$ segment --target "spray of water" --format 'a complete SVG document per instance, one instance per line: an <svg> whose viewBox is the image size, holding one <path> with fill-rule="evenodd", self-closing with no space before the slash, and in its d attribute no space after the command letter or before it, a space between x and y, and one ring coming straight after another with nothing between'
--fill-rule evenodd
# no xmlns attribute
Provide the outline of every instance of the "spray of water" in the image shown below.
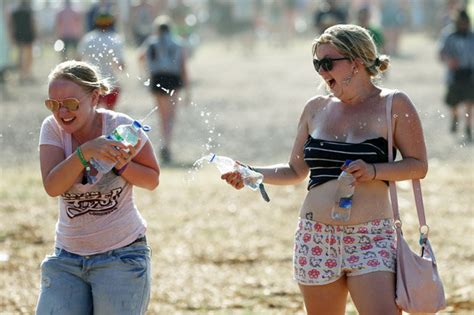
<svg viewBox="0 0 474 315"><path fill-rule="evenodd" d="M144 118L140 120L140 123L143 124L146 119L148 119L149 116L158 109L158 106L155 106Z"/></svg>

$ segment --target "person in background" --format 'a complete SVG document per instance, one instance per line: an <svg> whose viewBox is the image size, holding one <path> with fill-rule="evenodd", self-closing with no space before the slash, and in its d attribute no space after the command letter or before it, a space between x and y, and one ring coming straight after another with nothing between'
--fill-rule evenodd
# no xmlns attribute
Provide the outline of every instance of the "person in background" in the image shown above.
<svg viewBox="0 0 474 315"><path fill-rule="evenodd" d="M20 84L32 83L34 80L32 75L33 57L33 44L36 38L36 27L34 13L32 9L30 0L22 0L17 8L13 10L9 21L11 33L11 37L18 49L19 57L19 80Z"/></svg>
<svg viewBox="0 0 474 315"><path fill-rule="evenodd" d="M142 45L139 52L139 60L142 64L146 61L146 67L150 75L150 89L155 99L155 103L158 107L162 134L163 146L160 153L161 163L170 163L172 159L171 154L171 150L172 134L176 116L176 110L179 90L188 87L188 75L186 61L186 54L182 43L171 33L171 19L167 16L160 16L155 19L154 23L155 35L149 37ZM189 99L189 91L186 89L187 97Z"/></svg>
<svg viewBox="0 0 474 315"><path fill-rule="evenodd" d="M140 139L136 146L127 145L106 138L118 125L133 123L133 119L124 114L97 108L100 95L107 93L108 85L92 65L78 61L66 61L56 66L49 75L48 98L44 103L51 113L42 123L39 144L39 155L42 178L45 191L50 196L59 198L59 215L56 227L55 248L53 253L45 258L41 264L41 287L35 314L145 314L150 296L151 271L150 266L150 250L146 240L146 223L136 206L133 195L133 186L153 190L158 186L160 170L150 141L144 132L140 131ZM107 173L97 172L90 164L91 159L101 160L116 164L113 170Z"/></svg>
<svg viewBox="0 0 474 315"><path fill-rule="evenodd" d="M100 0L97 2L92 4L89 9L85 15L85 22L86 32L90 32L96 28L96 19L97 15L101 14L106 13L110 15L117 16L116 1L108 0ZM111 27L115 32L115 25Z"/></svg>
<svg viewBox="0 0 474 315"><path fill-rule="evenodd" d="M10 58L9 47L10 46L9 37L7 34L7 18L6 10L7 12L7 7L5 2L1 2L0 5L0 52L0 100L6 100L10 98L10 96L7 90L6 80L7 72L11 66L10 62Z"/></svg>
<svg viewBox="0 0 474 315"><path fill-rule="evenodd" d="M140 0L137 4L132 6L130 14L130 23L131 31L135 41L136 46L141 46L147 37L151 35L152 31L152 27L153 21L157 14L155 6L151 4L148 0Z"/></svg>
<svg viewBox="0 0 474 315"><path fill-rule="evenodd" d="M348 292L359 314L390 315L400 314L395 302L396 236L388 190L388 181L394 181L424 178L428 167L426 148L421 123L415 106L405 93L381 88L373 83L373 79L388 68L390 60L388 56L379 54L372 38L366 29L356 25L343 24L328 28L313 43L312 50L313 66L325 83L331 94L315 96L308 101L300 117L292 151L288 163L263 167L251 167L264 175L264 183L279 185L294 185L306 179L309 173L308 193L300 209L294 244L294 278L298 282L308 314L344 315ZM338 184L337 178L343 170L353 176L354 191L350 216L347 221L340 221L331 214L339 200L335 197ZM230 172L222 175L223 180L240 190L244 185L242 177L238 172ZM395 162L388 162L388 151L398 149L403 157ZM393 106L390 114L393 118L391 127L387 122L387 103L391 99ZM393 130L394 147L389 148L387 139L390 129ZM352 160L347 166L343 166L347 160Z"/></svg>
<svg viewBox="0 0 474 315"><path fill-rule="evenodd" d="M83 18L80 12L73 8L71 0L64 0L64 7L56 15L55 20L55 24L56 34L57 38L63 42L64 46L62 53L62 57L63 61L77 57L77 47L80 40L83 34Z"/></svg>
<svg viewBox="0 0 474 315"><path fill-rule="evenodd" d="M123 42L121 36L112 29L115 22L115 17L107 12L104 12L97 15L95 20L96 28L92 31L86 34L81 40L78 46L79 60L83 60L99 67L101 74L109 80L114 88L106 95L100 96L99 105L108 109L114 110L118 101L120 90L118 75L125 67L123 48Z"/></svg>
<svg viewBox="0 0 474 315"><path fill-rule="evenodd" d="M373 38L374 42L376 45L379 52L383 53L385 52L384 45L384 38L383 33L379 28L375 26L370 23L371 16L370 7L368 6L364 6L358 10L357 17L357 24L362 27L363 27L368 30L370 34Z"/></svg>
<svg viewBox="0 0 474 315"><path fill-rule="evenodd" d="M383 29L385 41L385 48L387 53L394 57L399 56L400 41L402 36L403 31L403 27L408 24L406 9L407 5L406 1L400 0L380 0L380 4L381 24Z"/></svg>
<svg viewBox="0 0 474 315"><path fill-rule="evenodd" d="M459 107L464 104L466 109L465 138L468 142L472 142L472 118L474 103L474 34L471 30L470 19L466 11L460 9L455 19L455 27L453 31L448 34L444 34L441 41L440 56L441 60L446 64L448 70L447 77L447 92L444 100L451 110L451 133L457 133L459 122Z"/></svg>
<svg viewBox="0 0 474 315"><path fill-rule="evenodd" d="M325 0L320 3L318 8L314 14L313 19L313 23L316 30L318 34L322 34L327 28L337 24L347 23L347 14L338 4L338 0Z"/></svg>
<svg viewBox="0 0 474 315"><path fill-rule="evenodd" d="M44 0L41 9L36 10L35 14L35 18L37 23L37 33L41 48L41 52L45 47L51 47L55 41L53 40L54 34L56 9L53 6L51 0Z"/></svg>

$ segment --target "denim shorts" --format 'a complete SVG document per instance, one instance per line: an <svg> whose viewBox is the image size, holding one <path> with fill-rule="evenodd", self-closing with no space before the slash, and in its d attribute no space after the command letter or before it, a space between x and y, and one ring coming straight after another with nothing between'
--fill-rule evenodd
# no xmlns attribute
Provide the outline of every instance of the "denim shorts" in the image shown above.
<svg viewBox="0 0 474 315"><path fill-rule="evenodd" d="M54 254L45 258L41 265L41 279L40 294L37 307L36 314L65 314L72 315L99 314L145 314L150 296L151 271L150 266L150 255L151 251L144 237L138 239L130 245L103 253L87 256L81 256L56 247Z"/></svg>
<svg viewBox="0 0 474 315"><path fill-rule="evenodd" d="M378 271L385 271L395 273L396 259L396 235L392 219L374 220L363 224L342 226L325 224L305 219L300 219L296 230L293 261L294 269L294 279L299 283L305 285L324 285L335 281L344 276L355 276Z"/></svg>

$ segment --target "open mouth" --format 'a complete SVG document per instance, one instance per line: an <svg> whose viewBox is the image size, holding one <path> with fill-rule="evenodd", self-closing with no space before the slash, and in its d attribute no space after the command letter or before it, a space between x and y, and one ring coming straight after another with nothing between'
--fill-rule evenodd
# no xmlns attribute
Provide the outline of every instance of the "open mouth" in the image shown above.
<svg viewBox="0 0 474 315"><path fill-rule="evenodd" d="M77 118L73 117L71 118L61 118L61 120L64 125L68 125L72 124L72 122Z"/></svg>
<svg viewBox="0 0 474 315"><path fill-rule="evenodd" d="M335 79L331 79L326 81L329 87L330 88L332 89L335 85L336 84L336 80Z"/></svg>

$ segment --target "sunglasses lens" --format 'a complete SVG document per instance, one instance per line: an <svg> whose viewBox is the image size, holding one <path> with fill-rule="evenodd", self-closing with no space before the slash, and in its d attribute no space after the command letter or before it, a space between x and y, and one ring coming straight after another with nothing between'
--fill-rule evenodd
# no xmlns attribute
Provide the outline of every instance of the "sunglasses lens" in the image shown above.
<svg viewBox="0 0 474 315"><path fill-rule="evenodd" d="M333 66L332 60L330 59L325 58L320 61L321 68L322 67L325 71L329 71L332 70Z"/></svg>
<svg viewBox="0 0 474 315"><path fill-rule="evenodd" d="M58 110L59 106L59 102L55 100L50 99L46 99L48 100L45 100L45 105L50 111L54 112Z"/></svg>
<svg viewBox="0 0 474 315"><path fill-rule="evenodd" d="M319 72L320 64L319 60L315 59L313 59L313 64L316 71Z"/></svg>
<svg viewBox="0 0 474 315"><path fill-rule="evenodd" d="M79 101L76 99L72 99L73 98L69 99L64 99L62 102L63 106L67 108L70 111L75 111L77 110L79 105Z"/></svg>

